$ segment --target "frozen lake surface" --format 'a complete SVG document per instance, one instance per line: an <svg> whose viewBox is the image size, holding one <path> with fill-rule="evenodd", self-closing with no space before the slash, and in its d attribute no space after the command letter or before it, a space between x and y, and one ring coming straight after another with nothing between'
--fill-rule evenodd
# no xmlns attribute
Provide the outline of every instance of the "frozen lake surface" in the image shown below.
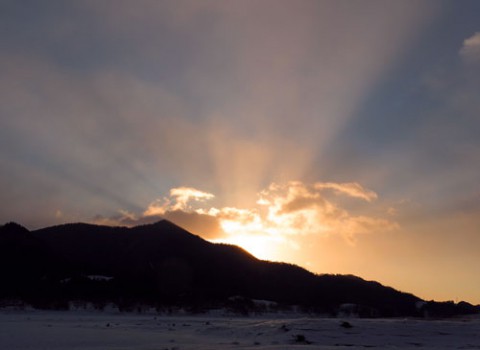
<svg viewBox="0 0 480 350"><path fill-rule="evenodd" d="M12 312L0 311L0 349L17 350L37 349L52 350L68 349L83 350L112 350L217 349L358 349L480 349L480 320L476 318L457 320L415 320L391 319L383 320L373 319L285 318L248 317L170 316L84 312L48 312L38 311L22 312L18 311ZM348 321L352 327L346 328L341 326L342 321Z"/></svg>

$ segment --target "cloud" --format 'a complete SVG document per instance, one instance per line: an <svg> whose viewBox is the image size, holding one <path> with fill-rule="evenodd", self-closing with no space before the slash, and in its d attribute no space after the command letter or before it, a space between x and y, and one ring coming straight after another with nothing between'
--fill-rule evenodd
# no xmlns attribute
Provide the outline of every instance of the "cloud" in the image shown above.
<svg viewBox="0 0 480 350"><path fill-rule="evenodd" d="M251 209L241 209L229 207L226 207L219 210L213 210L212 213L219 221L223 231L230 235L240 234L245 235L252 234L256 235L261 234L265 234L265 223L255 208Z"/></svg>
<svg viewBox="0 0 480 350"><path fill-rule="evenodd" d="M209 193L205 192L189 187L180 187L178 188L174 188L170 190L170 196L175 198L176 203L173 207L173 210L184 210L188 208L188 202L192 200L197 201L202 201L214 198L214 195Z"/></svg>
<svg viewBox="0 0 480 350"><path fill-rule="evenodd" d="M318 182L312 185L308 185L298 181L293 181L283 185L273 184L267 189L261 192L261 197L257 204L267 207L268 213L266 220L266 225L272 231L290 235L323 234L323 235L340 234L350 242L354 241L356 235L361 234L394 230L398 228L398 224L389 220L365 215L353 215L347 210L336 203L335 198L331 199L325 195L324 190L333 188L337 193L346 194L351 197L364 199L369 202L378 197L373 191L364 188L356 183L326 183Z"/></svg>
<svg viewBox="0 0 480 350"><path fill-rule="evenodd" d="M218 239L225 237L225 233L221 225L221 221L216 217L208 214L204 214L194 211L188 211L177 210L173 211L167 211L163 216L163 218L173 222L191 232L201 236L206 239Z"/></svg>
<svg viewBox="0 0 480 350"><path fill-rule="evenodd" d="M324 183L317 183L313 186L317 189L332 189L340 193L348 195L352 197L363 199L370 202L378 197L376 193L370 190L364 188L359 184L355 182L349 183L337 183L328 182Z"/></svg>
<svg viewBox="0 0 480 350"><path fill-rule="evenodd" d="M191 201L202 202L214 198L214 195L191 187L178 187L170 190L170 196L155 201L151 203L141 216L144 218L159 218L170 220L190 231L200 235L208 239L216 239L224 237L226 234L243 233L261 232L262 229L260 216L253 210L230 207L225 207L218 209L214 207L199 208L194 209L190 203Z"/></svg>
<svg viewBox="0 0 480 350"><path fill-rule="evenodd" d="M112 218L97 217L94 222L108 224L116 223L129 226L152 222L162 219L167 219L206 239L246 245L249 238L267 241L288 243L295 246L295 236L315 235L321 237L338 234L350 243L354 243L360 234L390 231L398 228L398 224L388 219L375 217L365 214L353 215L336 201L338 195L347 195L347 198L360 198L369 203L377 198L377 194L355 182L347 183L319 182L308 184L298 181L291 181L284 184L274 183L258 194L259 198L255 205L248 208L239 208L227 206L218 208L205 205L205 201L215 198L213 194L190 187L179 187L170 190L170 196L152 202L143 213L137 215L124 211ZM198 207L194 208L191 202L196 202ZM329 193L333 188L335 196Z"/></svg>
<svg viewBox="0 0 480 350"><path fill-rule="evenodd" d="M460 51L460 54L464 60L468 63L480 63L480 32L477 32L470 37L464 40L463 45Z"/></svg>
<svg viewBox="0 0 480 350"><path fill-rule="evenodd" d="M201 236L207 239L218 239L225 236L225 232L222 229L220 220L217 218L217 214L212 207L207 213L202 209L194 209L190 202L202 202L214 198L213 194L190 187L178 187L170 189L170 196L155 200L141 213L136 214L125 210L120 210L118 214L108 217L97 215L92 221L98 224L132 226L153 223L163 219L170 220L188 231Z"/></svg>
<svg viewBox="0 0 480 350"><path fill-rule="evenodd" d="M137 220L140 221L147 219L149 221L155 221L161 219L166 219L175 223L193 233L201 235L207 239L219 238L225 235L221 228L219 220L212 214L212 210L207 213L200 209L193 209L189 202L202 202L214 198L213 194L195 189L191 187L178 187L170 189L170 196L167 198L159 199L151 203Z"/></svg>
<svg viewBox="0 0 480 350"><path fill-rule="evenodd" d="M178 187L170 190L170 198L163 198L163 200L158 199L150 204L143 214L145 216L155 216L164 215L168 211L187 211L191 209L189 202L192 201L201 202L210 199L215 198L213 194L201 191L194 188L188 187Z"/></svg>

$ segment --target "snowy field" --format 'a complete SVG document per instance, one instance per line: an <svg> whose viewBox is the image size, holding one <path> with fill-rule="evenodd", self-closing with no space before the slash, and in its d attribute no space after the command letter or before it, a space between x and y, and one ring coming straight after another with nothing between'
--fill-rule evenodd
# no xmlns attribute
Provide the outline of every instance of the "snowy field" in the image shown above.
<svg viewBox="0 0 480 350"><path fill-rule="evenodd" d="M480 349L480 319L473 319L432 321L395 319L389 320L306 318L271 318L253 317L237 318L206 316L162 316L139 314L124 314L85 312L0 311L0 349L5 350L49 349L101 350L228 349L359 349L373 348L384 349ZM348 321L352 328L341 327L342 321Z"/></svg>

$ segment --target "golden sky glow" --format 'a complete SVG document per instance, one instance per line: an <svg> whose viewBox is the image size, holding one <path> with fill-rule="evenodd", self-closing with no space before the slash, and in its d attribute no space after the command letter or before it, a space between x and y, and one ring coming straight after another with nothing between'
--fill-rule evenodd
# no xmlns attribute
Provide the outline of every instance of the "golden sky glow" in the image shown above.
<svg viewBox="0 0 480 350"><path fill-rule="evenodd" d="M345 183L317 182L309 184L298 181L290 181L282 184L274 182L250 199L251 206L240 208L226 206L218 207L209 205L216 195L194 188L184 186L170 189L168 196L155 200L141 213L133 213L122 210L116 215L109 218L103 217L96 219L96 223L114 225L134 225L151 222L165 218L212 242L234 244L243 248L258 258L275 261L284 261L297 264L315 272L351 273L374 279L381 275L382 282L395 286L408 285L403 269L422 265L421 261L422 251L428 248L420 243L412 245L408 237L408 231L420 232L449 227L456 229L454 222L447 221L434 224L423 224L419 227L411 222L400 222L403 215L410 215L406 208L411 211L411 204L403 202L392 203L383 201L380 195L356 182ZM415 285L422 286L417 293L424 298L432 292L430 288L436 285L426 269ZM448 299L449 295L455 294L456 289L453 285L451 290L437 291L438 298ZM440 259L434 263L448 271L455 266L444 266ZM400 255L401 264L397 264Z"/></svg>
<svg viewBox="0 0 480 350"><path fill-rule="evenodd" d="M208 201L214 198L213 194L189 187L178 187L170 190L170 196L155 201L140 215L123 211L115 218L97 220L97 223L104 223L121 225L126 223L130 225L167 218L187 229L214 242L220 242L239 245L260 259L297 262L304 255L298 242L300 237L314 237L317 242L332 235L340 236L348 245L355 245L357 235L379 233L397 230L399 225L389 216L386 208L382 209L383 217L375 217L367 214L372 201L377 200L377 194L357 183L348 183L318 182L311 184L306 184L299 181L291 181L284 184L273 183L257 194L257 200L251 200L252 206L247 208L223 207L217 208L208 205ZM339 198L367 207L366 209L356 209L357 214L350 213L345 202L343 207L336 203Z"/></svg>
<svg viewBox="0 0 480 350"><path fill-rule="evenodd" d="M289 0L192 0L148 1L105 0L29 2L28 12L23 1L5 1L0 12L0 190L0 223L14 220L30 229L81 221L130 226L166 218L211 241L238 244L260 258L293 262L319 273L353 273L429 299L459 299L480 303L480 280L478 276L480 236L480 46L479 1Z"/></svg>

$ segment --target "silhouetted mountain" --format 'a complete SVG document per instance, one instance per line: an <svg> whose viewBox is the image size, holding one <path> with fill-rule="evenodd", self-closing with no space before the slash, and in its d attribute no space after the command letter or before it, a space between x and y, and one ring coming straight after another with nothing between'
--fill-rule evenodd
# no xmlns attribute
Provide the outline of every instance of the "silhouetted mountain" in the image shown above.
<svg viewBox="0 0 480 350"><path fill-rule="evenodd" d="M34 290L38 292L42 285L46 285L50 281L56 281L63 274L67 273L68 269L68 264L64 261L52 250L48 246L44 241L34 236L25 228L15 223L9 223L0 227L0 275L2 280L0 290L0 297L25 297L30 295Z"/></svg>
<svg viewBox="0 0 480 350"><path fill-rule="evenodd" d="M138 302L154 305L167 305L178 304L202 307L217 304L235 296L241 296L247 299L271 300L283 304L298 305L308 310L335 313L343 303L358 305L358 313L388 316L411 315L417 313L416 304L421 300L410 294L403 293L375 282L369 282L355 276L333 275L315 275L300 267L288 264L263 261L257 259L239 247L208 242L163 219L158 223L130 228L101 226L86 224L69 224L51 227L30 232L18 224L10 223L0 227L0 270L4 280L0 288L0 297L5 298L19 297L31 302L44 303L66 302L70 300L111 301L121 304Z"/></svg>

